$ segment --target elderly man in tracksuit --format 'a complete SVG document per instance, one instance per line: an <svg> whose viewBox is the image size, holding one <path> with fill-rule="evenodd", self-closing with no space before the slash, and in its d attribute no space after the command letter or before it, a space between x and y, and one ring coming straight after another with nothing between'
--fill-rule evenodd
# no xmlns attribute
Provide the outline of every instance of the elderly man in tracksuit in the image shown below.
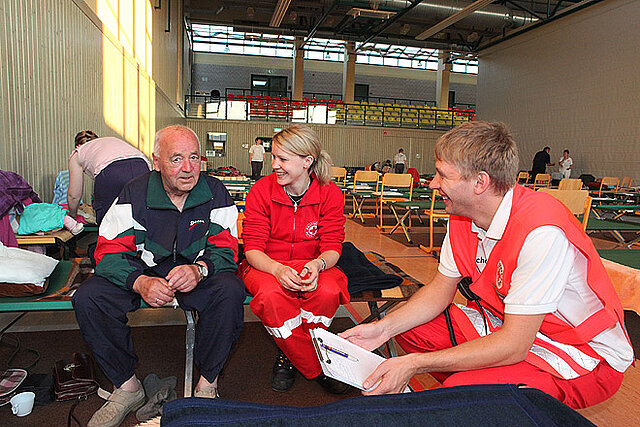
<svg viewBox="0 0 640 427"><path fill-rule="evenodd" d="M134 372L137 357L134 352L126 315L140 308L141 300L155 308L176 300L185 309L195 309L198 313L194 359L202 374L193 394L198 397L217 397L217 377L230 352L232 345L240 333L243 321L244 286L235 274L238 250L237 231L237 208L221 182L200 172L200 151L198 138L191 129L181 126L171 126L158 132L153 158L154 170L129 182L108 211L101 225L95 254L97 263L95 275L82 284L73 299L77 319L83 336L91 348L105 374L116 388L105 405L95 413L88 425L118 426L128 414L144 404L144 391Z"/></svg>

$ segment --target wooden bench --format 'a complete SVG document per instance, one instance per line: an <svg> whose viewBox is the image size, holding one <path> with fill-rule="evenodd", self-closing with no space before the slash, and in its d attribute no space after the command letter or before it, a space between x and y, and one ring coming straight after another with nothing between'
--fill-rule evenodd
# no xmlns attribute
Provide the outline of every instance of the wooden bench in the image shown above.
<svg viewBox="0 0 640 427"><path fill-rule="evenodd" d="M34 234L26 235L16 235L17 244L21 247L35 245L43 245L47 246L54 245L60 248L62 259L66 260L70 258L75 241L87 233L97 233L98 229L97 225L85 225L83 232L75 236L69 231L65 229L38 235Z"/></svg>

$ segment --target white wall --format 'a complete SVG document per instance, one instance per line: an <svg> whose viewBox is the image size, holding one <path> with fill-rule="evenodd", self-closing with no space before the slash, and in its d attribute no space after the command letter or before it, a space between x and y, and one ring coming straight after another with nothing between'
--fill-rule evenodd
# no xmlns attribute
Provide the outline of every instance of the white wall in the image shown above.
<svg viewBox="0 0 640 427"><path fill-rule="evenodd" d="M597 176L631 176L640 185L640 80L638 74L640 67L640 0L607 0L480 52L477 97L478 119L503 121L511 128L520 149L522 169L530 169L533 155L545 146L550 146L552 161L557 162L565 148L569 149L574 160L574 177L586 172Z"/></svg>
<svg viewBox="0 0 640 427"><path fill-rule="evenodd" d="M108 0L56 0L42 1L0 0L0 155L0 169L16 172L25 178L44 201L51 202L57 171L66 169L75 134L88 128L103 136L115 136L123 139L147 154L151 154L156 128L185 121L179 106L183 103L181 56L183 31L182 18L182 1L173 1L171 8L171 32L165 32L168 7L165 1L162 9L154 9L151 0L135 0L115 2ZM89 201L93 183L86 178L84 199Z"/></svg>

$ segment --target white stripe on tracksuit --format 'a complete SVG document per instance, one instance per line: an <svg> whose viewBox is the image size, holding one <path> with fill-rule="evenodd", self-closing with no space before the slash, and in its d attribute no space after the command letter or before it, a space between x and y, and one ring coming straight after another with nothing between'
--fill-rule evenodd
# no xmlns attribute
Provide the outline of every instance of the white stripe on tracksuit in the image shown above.
<svg viewBox="0 0 640 427"><path fill-rule="evenodd" d="M312 313L301 309L299 314L292 318L285 321L281 327L269 327L265 325L265 328L269 334L277 338L285 339L292 335L293 330L301 325L303 319L307 321L307 323L322 323L326 328L330 326L333 318L319 315L315 315Z"/></svg>
<svg viewBox="0 0 640 427"><path fill-rule="evenodd" d="M567 362L560 357L549 350L534 343L529 351L544 360L560 375L566 379L574 379L580 376ZM573 346L557 342L539 332L535 336L550 344L559 350L565 353L580 366L588 371L592 371L599 364L600 360L587 355ZM476 310L472 308L458 304L456 304L465 314L469 319L480 336L486 335L484 321L480 313ZM487 310L484 310L488 320L494 328L502 326L502 321L496 316Z"/></svg>

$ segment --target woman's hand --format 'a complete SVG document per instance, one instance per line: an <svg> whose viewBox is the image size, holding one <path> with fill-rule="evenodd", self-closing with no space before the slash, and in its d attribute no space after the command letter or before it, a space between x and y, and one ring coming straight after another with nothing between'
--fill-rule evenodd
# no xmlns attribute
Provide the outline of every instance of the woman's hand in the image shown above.
<svg viewBox="0 0 640 427"><path fill-rule="evenodd" d="M301 278L297 271L291 267L280 264L276 269L274 275L280 285L286 289L294 292L301 291L303 287Z"/></svg>
<svg viewBox="0 0 640 427"><path fill-rule="evenodd" d="M314 259L306 263L300 273L302 287L301 291L306 292L314 291L318 287L318 282L319 274L325 264L322 260L318 259Z"/></svg>

